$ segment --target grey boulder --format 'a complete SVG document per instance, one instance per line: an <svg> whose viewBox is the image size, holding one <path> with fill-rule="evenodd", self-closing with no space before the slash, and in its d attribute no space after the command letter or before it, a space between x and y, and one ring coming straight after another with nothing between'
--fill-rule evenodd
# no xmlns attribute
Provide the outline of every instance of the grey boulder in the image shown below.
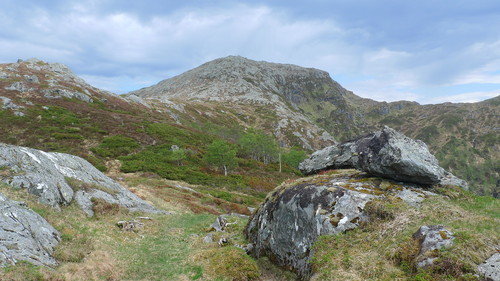
<svg viewBox="0 0 500 281"><path fill-rule="evenodd" d="M19 261L26 261L36 265L52 266L58 264L52 256L54 248L60 241L60 234L42 217L27 207L22 203L8 199L4 195L0 193L0 266L14 265Z"/></svg>
<svg viewBox="0 0 500 281"><path fill-rule="evenodd" d="M163 213L140 198L98 170L87 161L79 157L62 153L54 153L23 147L4 144L0 143L0 180L16 188L23 188L38 197L40 202L57 208L61 205L67 205L75 200L86 214L92 217L92 198L98 198L112 204L118 204L132 211L138 211L154 213Z"/></svg>
<svg viewBox="0 0 500 281"><path fill-rule="evenodd" d="M420 268L424 268L433 265L434 261L438 257L435 257L432 253L443 248L447 248L452 246L454 238L453 233L446 229L442 226L438 225L433 225L429 226L424 226L420 227L418 231L413 234L413 238L420 241L420 250L417 256L416 261L416 265Z"/></svg>
<svg viewBox="0 0 500 281"><path fill-rule="evenodd" d="M312 272L309 261L313 254L311 247L319 236L340 233L358 227L360 223L369 219L364 210L367 203L374 199L388 195L399 197L403 200L416 197L425 195L420 191L407 186L394 184L394 188L388 188L385 194L381 194L381 189L373 182L352 180L353 169L344 175L336 176L319 176L300 180L292 184L283 184L268 195L266 199L250 219L245 230L245 235L253 246L251 253L254 257L268 256L280 266L293 269L299 276L307 278ZM403 190L408 190L401 198L399 193ZM410 192L419 193L409 197Z"/></svg>
<svg viewBox="0 0 500 281"><path fill-rule="evenodd" d="M491 281L500 281L500 253L495 253L488 259L485 262L478 266L478 270L481 276L483 276L486 280Z"/></svg>
<svg viewBox="0 0 500 281"><path fill-rule="evenodd" d="M419 140L414 140L386 126L382 130L333 146L327 147L312 154L310 158L305 160L299 165L299 169L305 174L312 174L323 170L341 168L352 168L359 169L373 175L401 181L426 185L443 184L452 184L467 189L467 183L451 174L440 167L438 161L429 151L425 143Z"/></svg>

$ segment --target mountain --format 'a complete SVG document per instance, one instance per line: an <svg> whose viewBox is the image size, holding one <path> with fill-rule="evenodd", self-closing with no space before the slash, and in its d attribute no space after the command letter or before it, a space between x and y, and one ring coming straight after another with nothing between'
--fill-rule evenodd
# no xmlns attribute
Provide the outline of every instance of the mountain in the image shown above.
<svg viewBox="0 0 500 281"><path fill-rule="evenodd" d="M500 120L497 115L500 110L500 96L489 100L477 103L459 104L448 103L433 105L421 105L415 102L403 101L387 103L362 98L347 90L330 78L328 73L320 70L292 65L260 62L236 56L230 56L211 61L175 77L164 80L155 85L129 93L133 96L139 96L158 107L162 106L174 111L178 110L182 111L191 110L193 116L206 114L221 124L237 123L245 127L253 126L274 134L280 140L290 143L298 143L307 149L324 147L330 135L338 141L344 141L380 128L387 125L413 138L420 139L428 144L431 150L438 158L442 166L470 182L472 189L480 193L500 195L499 173L500 161Z"/></svg>
<svg viewBox="0 0 500 281"><path fill-rule="evenodd" d="M296 168L305 155L304 148L314 149L334 142L330 135L341 141L383 124L398 127L409 135L417 133L434 143L430 148L446 157L452 157L453 173L459 176L459 168L476 169L475 176L494 172L498 143L494 128L498 128L498 99L466 106L453 104L422 106L412 102L381 103L355 96L330 79L326 72L295 66L256 62L238 57L230 57L214 61L177 77L179 81L164 87L176 97L152 92L150 98L139 92L122 97L96 88L77 77L67 66L33 59L0 65L0 142L4 149L0 157L0 233L7 238L0 242L0 280L297 280L289 265L278 266L272 252L304 268L295 272L303 277L312 276L312 280L381 279L421 280L476 279L473 274L496 277L497 260L499 200L488 196L479 196L447 184L424 190L417 183L401 183L406 180L398 176L390 180L386 172L378 176L354 170L322 170L319 175L305 178ZM376 159L369 150L341 154L350 159ZM381 142L369 141L372 134L356 140L370 144L370 151L379 151ZM163 212L134 212L145 203ZM402 148L410 155L425 159L418 150ZM427 246L427 236L437 238L437 243ZM122 195L135 199L136 205L123 199ZM327 235L332 228L343 235ZM245 91L233 91L232 82ZM312 257L309 264L302 263L306 257ZM422 269L429 261L435 266ZM105 173L106 178L87 162ZM195 85L202 87L195 91L189 89ZM423 150L425 143L415 141ZM447 246L439 250L434 244Z"/></svg>
<svg viewBox="0 0 500 281"><path fill-rule="evenodd" d="M175 77L162 81L153 86L129 93L129 95L139 96L148 101L158 101L164 105L184 111L190 108L230 124L234 122L245 127L256 127L272 134L288 146L299 144L309 150L318 149L335 142L334 138L324 129L317 125L304 115L300 108L295 105L304 98L304 92L311 92L319 89L330 88L340 91L342 87L333 81L326 72L314 69L308 69L297 66L254 61L240 57L231 56L209 62Z"/></svg>

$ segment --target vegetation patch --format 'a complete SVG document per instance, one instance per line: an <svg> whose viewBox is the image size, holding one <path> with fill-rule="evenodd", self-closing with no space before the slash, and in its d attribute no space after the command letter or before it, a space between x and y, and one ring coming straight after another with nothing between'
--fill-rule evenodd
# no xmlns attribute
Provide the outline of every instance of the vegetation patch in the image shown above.
<svg viewBox="0 0 500 281"><path fill-rule="evenodd" d="M415 209L396 199L374 200L366 204L365 211L370 217L369 222L354 230L338 235L320 237L314 247L314 257L311 262L316 273L315 280L474 280L473 275L478 265L495 253L494 246L500 244L500 220L498 216L499 200L489 197L477 196L465 191L453 190L453 196L448 197L436 196L427 198L419 209ZM443 225L449 228L455 235L454 243L452 247L435 252L437 258L433 266L426 269L417 269L415 260L419 250L419 242L411 237L423 225Z"/></svg>

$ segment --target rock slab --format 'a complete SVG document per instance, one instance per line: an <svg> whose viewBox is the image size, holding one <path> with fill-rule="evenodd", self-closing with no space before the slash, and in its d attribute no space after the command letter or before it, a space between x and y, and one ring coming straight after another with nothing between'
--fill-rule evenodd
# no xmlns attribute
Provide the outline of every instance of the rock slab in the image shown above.
<svg viewBox="0 0 500 281"><path fill-rule="evenodd" d="M23 188L38 197L40 202L58 208L62 205L66 205L75 200L86 214L92 217L92 198L98 198L110 203L120 205L132 211L138 211L154 213L162 212L146 202L98 170L87 161L79 157L62 153L54 153L23 147L4 144L0 144L0 180L16 188ZM86 187L78 189L70 182L77 183Z"/></svg>
<svg viewBox="0 0 500 281"><path fill-rule="evenodd" d="M54 248L60 241L60 234L43 218L20 202L10 200L0 193L0 266L14 265L19 261L26 261L36 265L54 266L58 263L52 256Z"/></svg>
<svg viewBox="0 0 500 281"><path fill-rule="evenodd" d="M467 189L467 183L451 174L440 167L438 161L429 151L425 143L419 140L414 140L386 126L382 130L333 146L327 147L312 154L310 158L305 160L299 165L299 169L305 174L312 174L323 170L343 168L352 168L359 169L373 175L401 181L426 185L443 184L450 184L459 186Z"/></svg>
<svg viewBox="0 0 500 281"><path fill-rule="evenodd" d="M482 277L483 276L486 280L491 281L500 281L500 253L496 253L493 255L483 263L484 264L479 265L478 270Z"/></svg>

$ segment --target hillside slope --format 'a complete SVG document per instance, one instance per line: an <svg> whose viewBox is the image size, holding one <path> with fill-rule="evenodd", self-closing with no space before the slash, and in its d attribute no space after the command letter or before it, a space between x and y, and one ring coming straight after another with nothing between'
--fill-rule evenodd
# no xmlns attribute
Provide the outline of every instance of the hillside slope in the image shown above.
<svg viewBox="0 0 500 281"><path fill-rule="evenodd" d="M471 183L472 189L482 194L499 195L500 138L498 132L500 125L499 113L500 109L499 97L478 103L466 104L453 104L421 105L415 102L403 101L388 103L362 98L347 90L330 78L328 73L320 70L290 65L255 61L240 57L231 56L211 61L175 77L164 80L153 86L129 93L144 98L156 106L164 106L172 110L177 109L198 111L211 116L214 122L223 123L233 119L243 126L255 126L273 134L280 139L284 136L288 136L288 140L298 137L305 148L315 148L319 146L325 146L325 142L317 142L307 145L307 139L322 140L318 135L324 135L319 127L331 134L337 141L344 141L380 128L385 124L411 137L422 140L428 144L443 166Z"/></svg>

